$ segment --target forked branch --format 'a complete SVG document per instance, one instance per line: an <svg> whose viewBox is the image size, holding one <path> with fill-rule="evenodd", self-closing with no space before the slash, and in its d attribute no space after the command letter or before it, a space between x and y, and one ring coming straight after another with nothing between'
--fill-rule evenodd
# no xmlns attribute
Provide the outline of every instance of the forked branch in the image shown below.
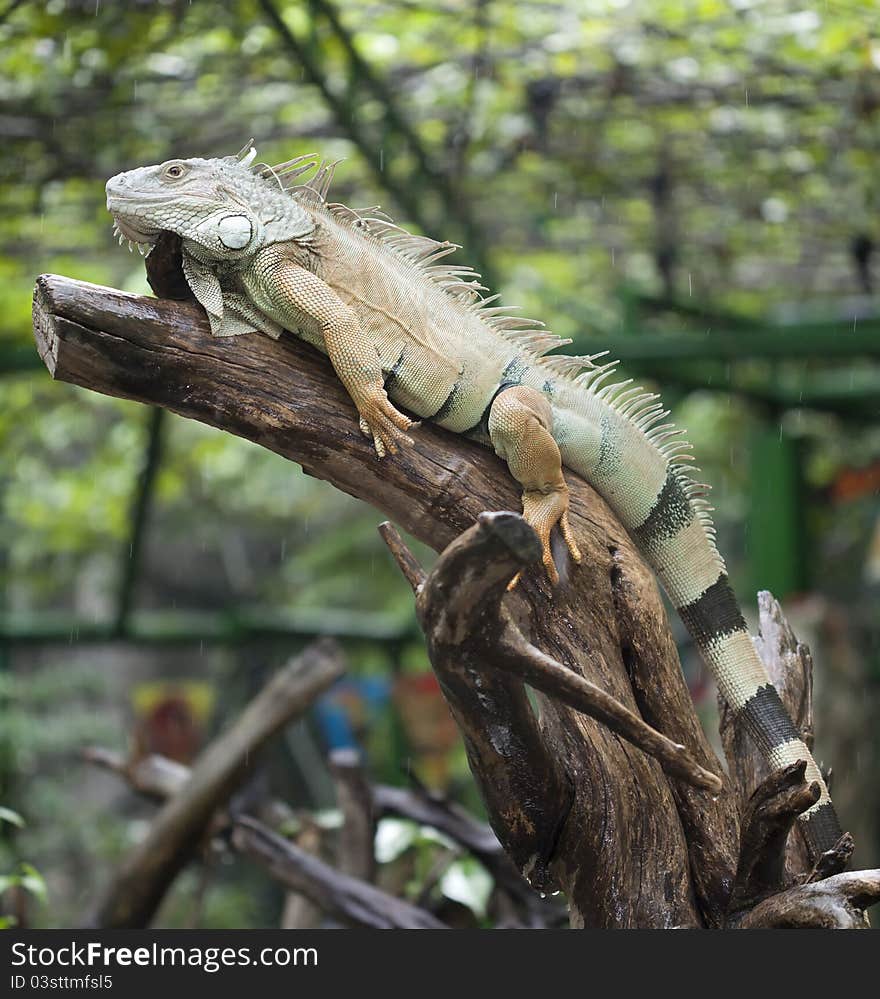
<svg viewBox="0 0 880 999"><path fill-rule="evenodd" d="M520 569L540 561L540 545L536 535L521 516L513 513L483 513L476 524L448 547L427 577L413 569L416 560L392 526L384 523L380 531L409 582L418 579L417 606L435 665L461 656L462 646L468 645L468 657L484 662L487 669L496 669L515 676L554 699L597 720L659 762L668 773L702 790L720 792L721 778L699 765L683 745L677 744L653 728L600 687L545 654L527 641L502 602L507 584Z"/></svg>

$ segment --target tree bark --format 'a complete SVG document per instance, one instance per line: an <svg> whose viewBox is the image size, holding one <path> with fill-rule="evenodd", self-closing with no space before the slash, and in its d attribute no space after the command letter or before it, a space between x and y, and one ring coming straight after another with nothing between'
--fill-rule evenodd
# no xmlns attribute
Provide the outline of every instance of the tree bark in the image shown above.
<svg viewBox="0 0 880 999"><path fill-rule="evenodd" d="M699 927L723 925L738 864L738 801L726 777L720 792L700 789L691 782L668 776L656 761L568 703L536 693L537 715L520 676L499 669L485 670L474 660L440 677L462 732L474 775L488 802L492 827L522 873L542 891L565 890L575 926ZM519 510L519 494L504 465L487 449L425 423L414 435L414 445L380 462L358 430L355 410L325 358L292 336L212 339L204 314L194 303L154 300L44 274L36 283L34 325L38 348L53 377L101 392L160 406L246 438L301 464L304 470L369 503L435 550L443 550L485 511ZM696 718L654 578L605 502L585 483L569 472L572 525L584 558L581 568L567 567L562 584L553 590L539 569L528 570L516 591L504 598L504 612L531 646L683 747L700 768L721 777L722 770Z"/></svg>
<svg viewBox="0 0 880 999"><path fill-rule="evenodd" d="M359 751L342 747L331 752L328 765L335 785L337 804L342 814L343 823L339 833L336 866L344 873L370 883L375 880L375 860L374 853L375 821L371 788Z"/></svg>
<svg viewBox="0 0 880 999"><path fill-rule="evenodd" d="M338 918L350 926L384 929L447 929L443 923L426 910L410 904L350 875L342 873L282 837L252 817L243 815L235 821L232 842L239 851L254 858L290 890L304 894L322 911Z"/></svg>

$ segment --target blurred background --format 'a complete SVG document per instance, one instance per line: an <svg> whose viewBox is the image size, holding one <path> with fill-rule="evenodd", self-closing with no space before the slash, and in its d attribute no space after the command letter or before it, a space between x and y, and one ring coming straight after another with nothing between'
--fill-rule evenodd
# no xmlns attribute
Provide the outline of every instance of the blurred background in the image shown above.
<svg viewBox="0 0 880 999"><path fill-rule="evenodd" d="M147 294L142 260L116 245L104 204L104 181L121 170L178 156L233 154L252 136L267 163L312 151L340 159L333 200L381 207L412 229L459 242L488 285L585 351L609 348L630 374L663 391L713 487L720 546L752 622L757 589L772 589L815 658L817 758L834 766L834 801L857 841L856 866L880 864L878 770L880 747L880 299L880 169L880 4L873 0L515 0L115 0L1 0L0 7L0 707L0 877L6 917L30 925L73 925L154 812L121 782L81 761L82 747L96 744L135 758L155 751L185 763L254 696L269 674L317 633L339 636L349 658L350 675L274 745L263 774L287 801L333 828L334 797L324 758L332 747L360 747L374 779L404 786L415 778L479 811L459 740L431 675L413 616L411 594L375 531L381 516L259 447L192 422L51 381L32 344L29 301L36 274L49 271ZM282 893L262 875L228 856L184 872L161 911L159 925L277 926ZM449 846L411 823L380 826L379 860L394 865L401 894L424 892L422 875ZM486 924L487 874L468 859L452 856L430 889ZM691 690L714 738L714 690L672 616Z"/></svg>

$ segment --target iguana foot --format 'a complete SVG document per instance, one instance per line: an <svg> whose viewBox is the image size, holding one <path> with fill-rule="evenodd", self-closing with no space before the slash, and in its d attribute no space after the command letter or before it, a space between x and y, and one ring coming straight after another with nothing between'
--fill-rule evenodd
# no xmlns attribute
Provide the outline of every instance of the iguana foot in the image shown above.
<svg viewBox="0 0 880 999"><path fill-rule="evenodd" d="M546 493L535 491L527 491L523 493L523 516L526 521L537 533L542 546L542 561L551 583L556 586L560 580L553 557L550 540L552 528L558 524L572 560L579 564L582 558L571 528L568 517L569 496L567 488ZM519 572L507 587L511 591L518 583L522 573Z"/></svg>
<svg viewBox="0 0 880 999"><path fill-rule="evenodd" d="M579 564L581 557L568 520L569 492L563 477L560 451L552 434L553 416L550 404L544 395L527 386L514 386L499 393L492 404L488 421L490 437L497 454L507 461L511 473L523 488L523 517L538 534L542 547L542 560L551 582L556 585L559 580L550 545L551 530L558 524L573 560ZM507 587L512 590L520 578L519 572Z"/></svg>
<svg viewBox="0 0 880 999"><path fill-rule="evenodd" d="M388 399L383 388L380 391L359 402L359 427L364 436L373 440L377 456L381 459L388 453L395 454L400 444L413 444L412 440L404 431L418 427L419 423L411 420L396 409Z"/></svg>

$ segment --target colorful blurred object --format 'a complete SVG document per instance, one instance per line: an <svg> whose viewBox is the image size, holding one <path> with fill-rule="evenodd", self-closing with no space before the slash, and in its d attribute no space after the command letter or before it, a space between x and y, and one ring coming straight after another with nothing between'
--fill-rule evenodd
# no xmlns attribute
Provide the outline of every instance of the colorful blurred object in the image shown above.
<svg viewBox="0 0 880 999"><path fill-rule="evenodd" d="M390 681L384 677L346 677L335 684L315 705L314 715L328 750L343 748L362 748L367 731L388 704L390 696Z"/></svg>
<svg viewBox="0 0 880 999"><path fill-rule="evenodd" d="M131 754L133 761L151 754L158 754L184 764L190 763L196 756L204 741L207 728L214 708L215 692L210 684L198 681L172 681L158 680L139 684L132 690L131 699L134 712L134 726Z"/></svg>
<svg viewBox="0 0 880 999"><path fill-rule="evenodd" d="M834 502L842 503L857 499L867 495L876 495L880 490L880 462L874 462L866 467L858 468L844 468L840 470L831 486L831 496Z"/></svg>
<svg viewBox="0 0 880 999"><path fill-rule="evenodd" d="M398 674L391 680L381 677L348 677L340 681L317 702L313 713L328 749L351 748L363 750L368 744L371 730L389 704L393 704L404 735L409 763L423 782L432 787L444 788L449 784L451 756L450 751L457 745L458 733L435 676L432 672Z"/></svg>
<svg viewBox="0 0 880 999"><path fill-rule="evenodd" d="M436 676L431 671L419 674L402 674L396 677L393 694L407 740L416 758L416 768L424 784L435 788L444 788L448 786L450 774L450 752L458 743L458 730L443 696Z"/></svg>

